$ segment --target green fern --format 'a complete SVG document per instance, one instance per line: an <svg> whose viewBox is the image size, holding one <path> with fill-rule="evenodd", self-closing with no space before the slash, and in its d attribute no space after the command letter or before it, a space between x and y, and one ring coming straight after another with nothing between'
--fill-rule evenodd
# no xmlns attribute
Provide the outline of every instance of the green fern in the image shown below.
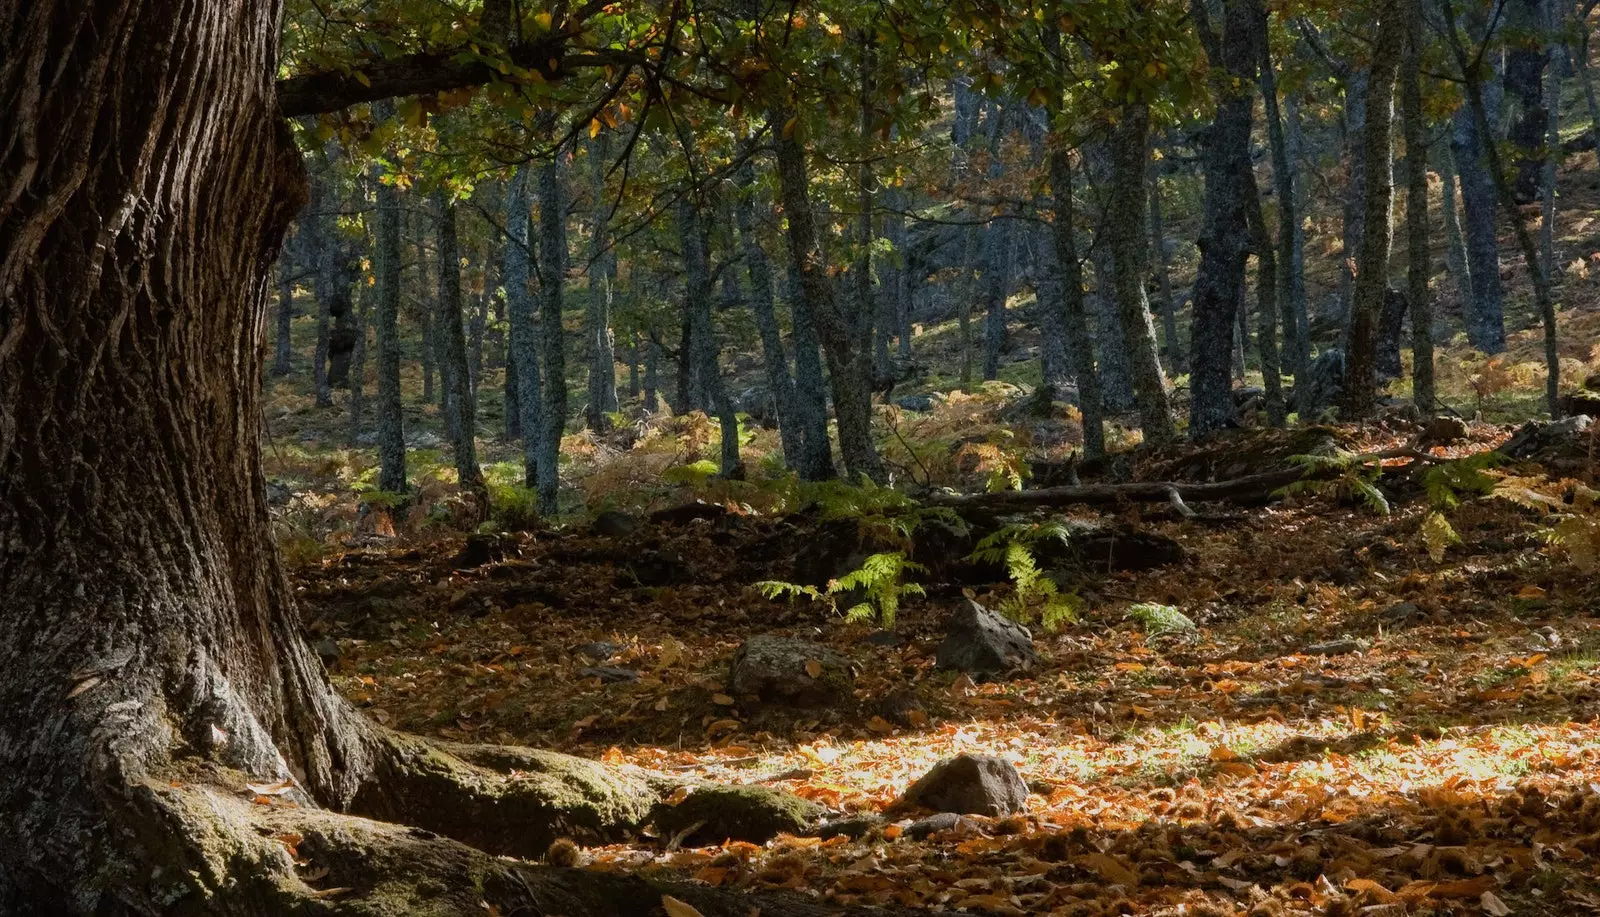
<svg viewBox="0 0 1600 917"><path fill-rule="evenodd" d="M1067 526L1057 521L1007 525L981 540L967 559L977 562L1003 564L1014 587L1013 595L1004 600L996 609L1010 618L1026 625L1037 619L1046 631L1054 631L1064 624L1078 620L1084 603L1077 594L1061 592L1059 585L1039 568L1034 551L1037 545L1051 540L1068 543L1071 533Z"/></svg>
<svg viewBox="0 0 1600 917"><path fill-rule="evenodd" d="M1289 462L1307 469L1302 479L1279 489L1281 495L1309 494L1314 495L1333 495L1358 499L1375 514L1385 516L1390 514L1391 506L1377 485L1383 469L1381 460L1377 455L1351 453L1340 449L1335 455L1298 455L1289 457Z"/></svg>
<svg viewBox="0 0 1600 917"><path fill-rule="evenodd" d="M719 465L709 460L703 459L695 462L667 469L661 475L661 481L670 484L688 485L692 488L700 488L711 478L719 473Z"/></svg>
<svg viewBox="0 0 1600 917"><path fill-rule="evenodd" d="M906 574L926 571L922 565L909 561L903 553L889 552L868 556L860 567L829 583L825 589L779 581L765 581L755 584L759 591L769 599L787 598L791 600L802 597L814 601L825 601L835 613L840 613L850 622L872 621L875 617L883 628L893 629L902 597L910 595L925 595L925 589L918 583L905 581ZM840 612L839 599L858 590L863 594L864 600Z"/></svg>
<svg viewBox="0 0 1600 917"><path fill-rule="evenodd" d="M1430 505L1436 510L1445 511L1459 507L1463 495L1483 496L1493 493L1498 481L1484 471L1505 463L1506 458L1498 452L1487 451L1430 467L1422 476Z"/></svg>

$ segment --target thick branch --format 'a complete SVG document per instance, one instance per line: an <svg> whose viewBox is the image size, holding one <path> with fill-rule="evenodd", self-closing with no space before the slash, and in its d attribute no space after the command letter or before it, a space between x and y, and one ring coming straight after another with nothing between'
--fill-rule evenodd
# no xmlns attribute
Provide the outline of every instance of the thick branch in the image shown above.
<svg viewBox="0 0 1600 917"><path fill-rule="evenodd" d="M1260 499L1307 476L1307 467L1294 467L1244 477L1228 481L1205 483L1149 482L1051 487L1036 490L962 495L934 495L928 502L949 506L1029 507L1071 505L1101 505L1134 502L1185 504L1192 502L1223 501L1244 501Z"/></svg>
<svg viewBox="0 0 1600 917"><path fill-rule="evenodd" d="M419 53L392 59L375 61L350 71L332 70L291 77L276 82L278 98L283 114L288 117L333 112L353 105L388 98L424 95L480 85L509 78L496 67L470 51ZM565 52L557 41L548 39L519 45L509 53L511 62L549 82L560 80L576 69L641 62L634 55L619 51Z"/></svg>

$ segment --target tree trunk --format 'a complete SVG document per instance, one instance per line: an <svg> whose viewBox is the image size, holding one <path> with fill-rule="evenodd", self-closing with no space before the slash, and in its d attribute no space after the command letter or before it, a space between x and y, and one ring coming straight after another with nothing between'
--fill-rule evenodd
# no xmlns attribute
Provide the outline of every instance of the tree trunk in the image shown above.
<svg viewBox="0 0 1600 917"><path fill-rule="evenodd" d="M1276 261L1278 272L1276 297L1282 316L1284 364L1297 381L1302 378L1309 360L1309 330L1303 308L1305 296L1303 260L1304 236L1298 205L1300 180L1295 163L1290 155L1278 99L1276 74L1266 33L1267 19L1263 16L1258 18L1257 28L1261 33L1257 40L1262 52L1260 67L1260 86L1264 101L1266 125L1273 166L1273 177L1278 209L1278 231Z"/></svg>
<svg viewBox="0 0 1600 917"><path fill-rule="evenodd" d="M881 482L887 477L871 433L870 349L860 341L856 325L840 308L827 272L811 207L805 151L791 130L786 137L781 134L788 117L780 115L772 119L780 135L776 145L781 192L789 228L787 235L791 262L827 360L842 453L848 475L854 481L862 477Z"/></svg>
<svg viewBox="0 0 1600 917"><path fill-rule="evenodd" d="M1600 153L1600 102L1597 97L1590 65L1590 33L1586 18L1575 23L1579 37L1574 47L1569 50L1569 56L1573 63L1573 68L1577 73L1584 96L1587 111L1590 118L1590 138L1597 152Z"/></svg>
<svg viewBox="0 0 1600 917"><path fill-rule="evenodd" d="M619 410L616 382L616 356L611 321L614 285L617 272L616 258L608 229L610 206L605 190L605 173L610 158L611 132L603 131L590 142L590 181L593 226L589 270L589 300L585 315L585 335L588 399L585 410L585 422L588 429L602 431L610 426L606 416Z"/></svg>
<svg viewBox="0 0 1600 917"><path fill-rule="evenodd" d="M685 311L690 320L692 335L686 346L691 346L692 370L706 399L705 410L719 419L722 443L721 474L734 477L739 465L738 425L736 414L719 366L712 317L714 295L706 229L700 215L702 203L687 189L677 202L677 218L685 270Z"/></svg>
<svg viewBox="0 0 1600 917"><path fill-rule="evenodd" d="M448 401L455 407L455 418L452 443L460 489L474 495L478 502L476 508L480 522L488 516L487 492L476 456L475 402L471 391L467 343L463 319L456 205L443 190L434 193L439 219L438 237L439 299L438 317L443 324L439 330L444 344Z"/></svg>
<svg viewBox="0 0 1600 917"><path fill-rule="evenodd" d="M337 244L331 220L324 212L336 206L331 191L324 177L313 185L310 213L303 220L307 251L314 262L314 293L317 304L317 319L313 361L313 379L316 407L332 407L332 388L328 376L328 365L332 327L332 308L339 279Z"/></svg>
<svg viewBox="0 0 1600 917"><path fill-rule="evenodd" d="M1556 0L1541 0L1543 27L1546 35L1545 58L1547 62L1544 84L1545 133L1540 182L1542 213L1540 237L1540 251L1544 274L1552 284L1560 267L1555 246L1556 201L1558 172L1562 149L1560 109L1562 83L1559 68L1561 41L1560 28L1561 20L1555 10Z"/></svg>
<svg viewBox="0 0 1600 917"><path fill-rule="evenodd" d="M380 470L379 489L400 495L408 490L407 484L400 367L401 362L399 324L401 269L400 198L396 187L380 180L379 170L374 166L372 173L377 205L374 259L376 308L375 312L377 379L376 421ZM393 111L379 108L379 117L393 117Z"/></svg>
<svg viewBox="0 0 1600 917"><path fill-rule="evenodd" d="M659 366L661 359L661 346L656 336L659 332L652 328L646 352L644 387L644 407L646 411L653 414L660 409L659 394Z"/></svg>
<svg viewBox="0 0 1600 917"><path fill-rule="evenodd" d="M1291 96L1283 103L1284 131L1290 170L1295 177L1293 202L1296 215L1292 229L1293 250L1290 254L1288 275L1292 286L1288 291L1289 297L1284 306L1292 312L1298 340L1296 362L1301 368L1309 368L1311 362L1312 336L1309 309L1309 300L1305 279L1305 225L1303 215L1310 211L1310 198L1306 182L1300 176L1300 164L1305 161L1307 144L1302 126L1299 101Z"/></svg>
<svg viewBox="0 0 1600 917"><path fill-rule="evenodd" d="M1159 171L1152 160L1149 172L1150 222L1151 249L1156 259L1157 276L1161 297L1161 314L1164 334L1162 352L1169 366L1176 372L1181 372L1184 363L1182 346L1179 337L1177 322L1177 302L1171 278L1170 263L1166 247L1166 231L1159 176Z"/></svg>
<svg viewBox="0 0 1600 917"><path fill-rule="evenodd" d="M348 439L352 446L358 446L362 431L363 415L365 411L365 380L367 345L367 330L371 293L364 286L357 298L357 305L354 317L354 345L351 352L348 385L350 393Z"/></svg>
<svg viewBox="0 0 1600 917"><path fill-rule="evenodd" d="M1191 334L1191 380L1192 398L1190 436L1198 438L1219 431L1235 422L1230 375L1236 318L1248 254L1248 234L1238 229L1246 224L1247 187L1254 179L1250 157L1253 99L1252 87L1260 57L1256 19L1261 6L1253 0L1226 0L1224 32L1211 49L1221 58L1212 60L1213 70L1230 75L1237 81L1231 88L1218 78L1224 89L1205 146L1206 185L1199 245L1201 256L1194 288L1194 316ZM1197 1L1193 7L1203 13L1204 7Z"/></svg>
<svg viewBox="0 0 1600 917"><path fill-rule="evenodd" d="M1547 67L1554 59L1547 54L1547 45L1531 39L1545 31L1544 10L1557 0L1500 0L1508 34L1528 37L1507 43L1504 83L1506 97L1509 102L1509 122L1506 136L1515 154L1508 166L1507 178L1511 181L1515 200L1519 206L1538 201L1545 154L1548 114L1544 89Z"/></svg>
<svg viewBox="0 0 1600 917"><path fill-rule="evenodd" d="M983 229L981 252L981 303L984 317L982 377L984 381L992 381L998 378L1000 360L1006 344L1007 333L1006 304L1009 276L1007 257L1010 240L1010 225L1003 210L998 220L992 218ZM1002 106L994 104L990 115L986 182L989 187L996 187L1004 174L1000 147L1005 131L1007 112Z"/></svg>
<svg viewBox="0 0 1600 917"><path fill-rule="evenodd" d="M1367 129L1368 97L1372 75L1369 64L1350 68L1345 79L1344 122L1345 145L1344 160L1347 166L1347 178L1342 213L1342 231L1343 247L1340 280L1340 315L1344 318L1347 336L1353 325L1352 313L1359 270L1357 263L1361 253L1369 198L1365 134Z"/></svg>
<svg viewBox="0 0 1600 917"><path fill-rule="evenodd" d="M531 226L529 185L531 168L525 165L517 167L509 185L506 198L507 240L503 256L503 278L507 301L509 345L508 374L515 372L519 428L523 444L524 486L537 488L541 477L539 442L543 428L542 416L541 371L539 363L540 337L536 321L536 306L530 285L532 278Z"/></svg>
<svg viewBox="0 0 1600 917"><path fill-rule="evenodd" d="M1421 90L1421 60L1424 49L1423 0L1403 0L1404 52L1401 75L1402 120L1406 150L1408 269L1407 297L1412 325L1413 370L1412 374L1413 402L1426 417L1434 412L1436 405L1434 373L1433 312L1429 283L1431 272L1430 228L1429 224L1426 127Z"/></svg>
<svg viewBox="0 0 1600 917"><path fill-rule="evenodd" d="M1498 239L1498 220L1495 181L1487 164L1489 149L1494 143L1495 124L1500 102L1500 82L1497 77L1481 87L1489 120L1487 134L1479 131L1470 105L1464 105L1457 111L1451 145L1461 185L1471 293L1463 303L1467 335L1472 347L1486 354L1498 354L1506 349Z"/></svg>
<svg viewBox="0 0 1600 917"><path fill-rule="evenodd" d="M1367 89L1362 152L1366 185L1365 207L1352 304L1346 380L1342 410L1347 421L1369 417L1376 403L1378 326L1386 297L1393 232L1393 152L1394 88L1399 59L1405 46L1403 23L1390 13L1378 20Z"/></svg>
<svg viewBox="0 0 1600 917"><path fill-rule="evenodd" d="M1099 458L1105 454L1104 410L1093 345L1089 333L1084 298L1082 271L1077 249L1074 221L1073 175L1069 150L1064 139L1057 137L1047 156L1053 208L1052 234L1061 280L1057 286L1062 300L1053 306L1060 311L1070 363L1076 378L1084 430L1084 451L1087 458Z"/></svg>
<svg viewBox="0 0 1600 917"><path fill-rule="evenodd" d="M1286 410L1282 384L1282 370L1277 338L1278 305L1277 301L1279 276L1273 242L1268 232L1258 190L1253 178L1246 189L1247 196L1246 213L1257 256L1258 336L1265 408L1269 427L1280 428L1286 424Z"/></svg>
<svg viewBox="0 0 1600 917"><path fill-rule="evenodd" d="M776 312L771 264L756 232L754 195L755 169L746 149L746 158L737 171L738 191L733 205L738 237L750 284L750 298L760 338L767 385L776 408L780 438L786 463L805 478L803 432L798 413L794 383Z"/></svg>
<svg viewBox="0 0 1600 917"><path fill-rule="evenodd" d="M275 356L271 374L281 377L291 374L292 338L292 323L294 315L294 298L293 267L287 248L277 262L277 273L279 294L276 321Z"/></svg>
<svg viewBox="0 0 1600 917"><path fill-rule="evenodd" d="M568 255L561 155L559 150L539 170L538 190L540 221L539 257L541 289L540 304L541 343L543 350L543 399L538 450L538 502L540 514L554 516L558 509L560 445L565 428L568 397L563 319L563 297ZM549 114L540 117L540 125L546 137L553 140L555 132L555 117Z"/></svg>
<svg viewBox="0 0 1600 917"><path fill-rule="evenodd" d="M1438 145L1438 164L1442 184L1441 213L1446 235L1446 263L1448 272L1457 289L1463 313L1470 314L1473 293L1468 254L1460 223L1457 190L1457 178L1449 142Z"/></svg>
<svg viewBox="0 0 1600 917"><path fill-rule="evenodd" d="M799 473L803 479L817 481L833 479L836 475L828 422L827 388L818 339L810 308L796 272L792 266L787 273L787 290L793 331L792 342L795 353L795 393L796 407L802 429L805 457Z"/></svg>
<svg viewBox="0 0 1600 917"><path fill-rule="evenodd" d="M1169 391L1158 356L1156 334L1145 291L1148 244L1142 220L1124 215L1146 213L1146 179L1150 155L1148 147L1149 109L1142 105L1127 105L1112 130L1109 150L1112 180L1109 188L1107 234L1113 260L1115 297L1123 338L1128 348L1129 363L1145 440L1155 445L1172 440L1175 435Z"/></svg>

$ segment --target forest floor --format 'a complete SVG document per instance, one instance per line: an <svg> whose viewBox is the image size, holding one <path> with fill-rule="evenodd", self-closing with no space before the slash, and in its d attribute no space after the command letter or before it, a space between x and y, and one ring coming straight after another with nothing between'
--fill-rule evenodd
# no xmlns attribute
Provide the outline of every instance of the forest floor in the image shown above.
<svg viewBox="0 0 1600 917"><path fill-rule="evenodd" d="M423 441L409 456L417 500L400 518L362 501L373 476L371 450L345 448L344 408L314 409L303 373L269 390L267 468L279 530L310 633L340 690L379 722L427 736L550 748L696 781L761 784L810 798L837 814L883 816L865 836L690 847L656 835L583 852L587 869L662 870L721 887L793 887L832 901L1016 914L1600 914L1600 513L1585 494L1600 474L1600 441L1577 464L1493 468L1499 495L1466 498L1446 514L1459 543L1428 531L1434 508L1416 480L1386 474L1387 515L1332 491L1180 519L1166 506L1063 513L1178 543L1182 561L1139 571L1086 563L1058 575L1082 604L1079 619L1051 632L1035 627L1039 664L1008 680L984 683L934 667L946 617L965 592L992 606L1013 592L1010 583L928 582L928 596L906 598L893 639L816 603L767 600L756 583L794 578L798 553L833 536L790 487L766 479L776 436L752 426L744 444L756 480L737 485L702 479L692 463L716 454L716 428L702 416L638 418L611 435L571 434L564 443L565 515L554 524L523 525L516 446L497 441L500 405L493 380L485 378L479 428L501 528L511 529L494 561L458 570L463 543L447 454ZM1078 434L1071 411L1038 423L1014 415L1035 369L1024 351L995 384L971 394L945 391L958 349L953 320L923 330L917 356L933 365L937 407L924 415L885 408L886 451L901 477L977 491L1027 458L1060 459ZM1438 361L1443 399L1471 421L1467 439L1431 453L1448 460L1493 449L1540 408L1540 343L1518 267L1506 261L1511 353L1491 362L1447 340ZM814 640L846 655L857 668L853 702L816 711L756 703L727 691L728 662L743 639L760 633ZM1012 761L1032 791L1024 816L964 819L916 840L904 832L919 814L894 808L902 791L937 762L966 751ZM1600 257L1600 171L1587 153L1570 163L1561 244L1570 253L1562 317L1564 373L1576 384L1600 369L1600 299L1587 267ZM1414 432L1394 422L1336 430L1344 447L1358 453L1408 445ZM1175 607L1195 629L1153 635L1129 609L1144 602ZM731 507L726 515L684 523L648 521L648 513L699 499ZM603 509L626 509L644 521L626 536L597 535L589 521ZM407 429L438 433L437 408L410 400ZM1178 451L1162 467L1223 473ZM1117 470L1124 479L1157 473L1147 456ZM1135 445L1138 431L1116 429L1114 445ZM408 359L406 391L421 387Z"/></svg>

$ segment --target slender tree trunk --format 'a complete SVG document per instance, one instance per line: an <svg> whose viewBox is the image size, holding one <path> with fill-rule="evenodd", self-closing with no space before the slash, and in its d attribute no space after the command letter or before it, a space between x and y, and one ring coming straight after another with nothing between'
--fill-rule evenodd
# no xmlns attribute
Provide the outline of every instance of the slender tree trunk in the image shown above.
<svg viewBox="0 0 1600 917"><path fill-rule="evenodd" d="M1481 88L1489 118L1488 126L1480 131L1470 105L1463 106L1456 114L1452 144L1455 163L1460 180L1472 294L1463 302L1467 335L1472 346L1485 354L1499 354L1506 348L1503 308L1503 289L1500 273L1496 184L1487 160L1497 132L1495 126L1500 100L1500 82L1497 77Z"/></svg>
<svg viewBox="0 0 1600 917"><path fill-rule="evenodd" d="M1303 378L1309 359L1309 331L1302 310L1296 308L1296 300L1304 301L1303 232L1298 205L1299 195L1299 177L1296 165L1290 155L1279 105L1276 74L1266 33L1267 21L1264 15L1258 18L1259 44L1262 51L1260 66L1260 86L1264 101L1266 125L1273 166L1273 177L1278 210L1278 229L1276 261L1278 272L1276 297L1282 316L1284 364L1297 381Z"/></svg>
<svg viewBox="0 0 1600 917"><path fill-rule="evenodd" d="M533 293L531 289L532 271L530 196L531 166L518 166L507 189L506 202L507 239L503 254L503 276L508 311L508 382L514 375L517 395L517 425L523 443L524 485L537 488L540 481L539 444L543 429L541 372L539 363L540 339Z"/></svg>
<svg viewBox="0 0 1600 917"><path fill-rule="evenodd" d="M1343 259L1340 280L1340 313L1346 320L1347 332L1353 329L1352 309L1359 270L1357 266L1361 254L1369 196L1365 134L1367 127L1368 97L1372 75L1370 65L1351 68L1345 81L1345 127L1347 178L1342 214Z"/></svg>
<svg viewBox="0 0 1600 917"><path fill-rule="evenodd" d="M312 212L304 221L307 237L307 248L316 262L314 291L317 302L316 339L313 358L313 379L316 405L323 408L332 406L332 387L329 380L328 367L332 329L332 311L341 277L339 243L334 234L333 220L324 212L338 206L325 177L313 186Z"/></svg>
<svg viewBox="0 0 1600 917"><path fill-rule="evenodd" d="M1310 200L1306 182L1301 177L1301 165L1305 160L1306 141L1302 127L1299 102L1291 96L1283 105L1285 139L1291 172L1294 176L1294 190L1293 203L1296 216L1291 230L1293 250L1289 253L1287 273L1291 284L1285 306L1292 312L1297 341L1295 364L1303 368L1310 365L1312 344L1308 293L1305 280L1305 226L1303 215L1309 212Z"/></svg>
<svg viewBox="0 0 1600 917"><path fill-rule="evenodd" d="M1600 155L1600 102L1597 97L1589 60L1591 39L1586 18L1577 21L1575 30L1580 35L1574 47L1569 49L1569 56L1579 80L1584 96L1586 107L1590 120L1590 137L1596 151Z"/></svg>
<svg viewBox="0 0 1600 917"><path fill-rule="evenodd" d="M1365 101L1367 106L1362 151L1367 190L1352 309L1343 413L1347 420L1369 417L1376 404L1378 326L1386 295L1393 233L1393 155L1394 87L1399 60L1404 50L1404 27L1400 17L1389 14L1378 21Z"/></svg>
<svg viewBox="0 0 1600 917"><path fill-rule="evenodd" d="M1547 368L1546 393L1548 409L1553 417L1560 417L1560 369L1555 305L1549 276L1543 271L1537 248L1522 211L1515 203L1515 190L1503 164L1497 145L1490 143L1483 145L1487 168L1501 206L1511 217L1512 226L1525 266L1533 282L1536 308L1540 316L1544 334L1544 352ZM1461 39L1452 0L1440 0L1445 12L1450 44L1463 74L1473 123L1480 136L1493 136L1481 74L1473 67Z"/></svg>
<svg viewBox="0 0 1600 917"><path fill-rule="evenodd" d="M491 272L489 268L490 248L486 245L482 251L478 266L481 285L481 290L474 300L468 327L468 357L470 390L476 404L484 367L485 340L487 331L490 289L492 283Z"/></svg>
<svg viewBox="0 0 1600 917"><path fill-rule="evenodd" d="M1555 9L1557 0L1541 0L1544 30L1546 34L1546 67L1543 104L1546 112L1546 131L1540 180L1542 219L1540 235L1540 250L1544 273L1552 284L1560 267L1555 246L1555 232L1558 167L1561 160L1560 108L1562 83L1558 63L1561 59L1560 18Z"/></svg>
<svg viewBox="0 0 1600 917"><path fill-rule="evenodd" d="M1112 180L1109 192L1110 214L1106 231L1114 263L1116 304L1126 346L1145 440L1153 444L1168 442L1176 436L1167 382L1158 358L1156 334L1145 290L1146 261L1149 245L1143 220L1125 218L1120 215L1145 214L1149 152L1148 145L1149 109L1142 105L1128 105L1111 131L1110 152Z"/></svg>
<svg viewBox="0 0 1600 917"><path fill-rule="evenodd" d="M383 181L375 166L372 173L377 205L374 258L376 308L375 312L377 380L376 417L379 464L379 489L401 495L408 490L407 482L400 368L401 361L399 324L401 269L401 235L399 190ZM379 108L379 118L393 117L393 111Z"/></svg>
<svg viewBox="0 0 1600 917"><path fill-rule="evenodd" d="M294 315L294 297L293 266L287 248L277 263L278 303L276 318L275 356L272 371L273 376L286 376L291 373L292 341L292 323Z"/></svg>
<svg viewBox="0 0 1600 917"><path fill-rule="evenodd" d="M692 369L706 398L705 410L719 419L722 439L721 473L731 477L739 466L738 431L737 420L718 361L712 317L714 295L706 229L700 215L703 203L687 191L677 202L677 218L684 259L685 277L685 311L690 319L692 334L690 338Z"/></svg>
<svg viewBox="0 0 1600 917"><path fill-rule="evenodd" d="M793 329L792 342L795 353L795 381L796 407L802 429L805 457L799 473L803 479L815 481L828 480L836 477L831 441L829 437L827 387L817 333L806 295L793 266L787 273L787 289Z"/></svg>
<svg viewBox="0 0 1600 917"><path fill-rule="evenodd" d="M1087 458L1098 458L1105 455L1104 413L1099 380L1096 372L1094 348L1089 334L1084 298L1082 272L1077 249L1073 199L1073 176L1070 150L1059 136L1051 146L1048 163L1053 209L1052 234L1061 280L1056 287L1060 294L1060 303L1051 305L1060 311L1070 362L1076 377L1084 430L1084 451Z"/></svg>
<svg viewBox="0 0 1600 917"><path fill-rule="evenodd" d="M794 384L776 312L771 264L756 232L754 193L755 174L754 165L746 151L746 159L740 166L736 176L739 189L734 202L735 219L741 251L750 282L750 298L760 338L767 385L776 408L780 438L786 463L798 471L803 471L804 433L798 414Z"/></svg>
<svg viewBox="0 0 1600 917"><path fill-rule="evenodd" d="M1230 373L1237 311L1244 283L1249 234L1238 231L1245 224L1249 185L1254 182L1250 153L1254 83L1261 54L1257 47L1259 6L1254 0L1226 0L1223 35L1208 42L1213 68L1238 82L1230 88L1219 78L1224 89L1206 141L1204 217L1199 243L1201 255L1194 288L1194 324L1191 334L1191 380L1192 398L1190 436L1198 438L1218 431L1235 422ZM1204 6L1197 0L1191 7L1204 14Z"/></svg>
<svg viewBox="0 0 1600 917"><path fill-rule="evenodd" d="M776 145L781 192L789 227L788 238L791 263L827 359L842 453L849 478L882 481L886 475L871 432L870 348L862 345L853 322L840 310L819 243L810 198L805 151L792 132L785 138L781 128L789 119L782 115L773 118L779 137Z"/></svg>
<svg viewBox="0 0 1600 917"><path fill-rule="evenodd" d="M538 185L540 224L539 256L541 288L540 305L541 342L543 350L543 399L538 460L538 510L545 516L554 516L558 512L559 454L566 421L568 397L563 319L563 298L568 256L561 156L560 151L540 167ZM547 138L553 139L555 131L554 115L541 117L541 126Z"/></svg>
<svg viewBox="0 0 1600 917"><path fill-rule="evenodd" d="M606 416L619 410L616 383L616 359L611 317L616 269L616 256L612 250L609 230L610 204L605 193L605 173L609 163L611 150L611 132L602 130L590 143L590 180L593 228L589 273L589 299L585 317L585 333L588 399L585 411L585 422L590 430L605 430L609 425Z"/></svg>
<svg viewBox="0 0 1600 917"><path fill-rule="evenodd" d="M981 250L980 299L984 317L982 377L985 382L998 379L999 365L1007 336L1006 304L1009 275L1006 254L1009 247L1010 225L1002 212L1001 219L991 220L983 230ZM985 179L990 187L995 187L1004 175L1000 146L1005 133L1007 111L996 103L990 114L988 151L990 157Z"/></svg>
<svg viewBox="0 0 1600 917"><path fill-rule="evenodd" d="M1095 287L1090 305L1093 310L1095 351L1099 358L1099 374L1103 405L1108 413L1121 414L1132 410L1137 404L1129 358L1129 351L1116 301L1114 257L1107 239L1108 235L1102 222L1101 230L1089 251L1089 259L1094 269Z"/></svg>
<svg viewBox="0 0 1600 917"><path fill-rule="evenodd" d="M1159 176L1159 170L1152 161L1149 171L1150 221L1151 249L1156 259L1157 276L1161 297L1161 315L1164 335L1162 352L1173 371L1181 373L1184 363L1183 350L1179 337L1177 322L1177 302L1171 278L1170 263L1166 247L1166 231Z"/></svg>
<svg viewBox="0 0 1600 917"><path fill-rule="evenodd" d="M358 445L362 433L363 415L365 411L365 383L368 317L370 310L368 304L372 294L364 287L357 297L357 305L354 320L354 346L351 353L348 386L350 393L348 438L352 446Z"/></svg>
<svg viewBox="0 0 1600 917"><path fill-rule="evenodd" d="M438 400L442 408L442 398L437 397L443 389L442 379L436 390L435 379L439 365L434 316L435 309L430 292L421 292L420 326L421 330L421 360L423 376L423 404L434 404ZM418 291L428 291L432 286L426 253L426 247L421 240L423 233L416 233Z"/></svg>
<svg viewBox="0 0 1600 917"><path fill-rule="evenodd" d="M478 498L477 511L481 520L487 518L488 510L486 490L476 454L475 405L470 385L470 374L460 281L460 266L456 206L444 190L434 193L439 216L438 244L439 300L438 318L444 323L440 329L446 357L448 400L456 409L452 443L460 488Z"/></svg>
<svg viewBox="0 0 1600 917"><path fill-rule="evenodd" d="M656 337L658 331L652 329L646 349L644 387L644 407L646 411L653 414L660 409L659 396L659 367L662 357L660 344Z"/></svg>
<svg viewBox="0 0 1600 917"><path fill-rule="evenodd" d="M1473 292L1468 252L1460 224L1457 191L1457 178L1449 142L1438 145L1438 164L1442 184L1441 213L1446 236L1446 263L1449 274L1457 289L1463 312L1470 315Z"/></svg>
<svg viewBox="0 0 1600 917"><path fill-rule="evenodd" d="M1404 52L1401 74L1402 120L1406 150L1408 269L1407 297L1412 325L1413 369L1413 401L1424 415L1432 415L1436 406L1434 374L1433 313L1430 290L1431 260L1428 197L1426 125L1421 92L1421 59L1424 49L1423 0L1404 0L1402 12L1404 27Z"/></svg>
<svg viewBox="0 0 1600 917"><path fill-rule="evenodd" d="M1257 256L1258 339L1264 396L1264 406L1269 427L1282 428L1286 422L1286 410L1282 384L1282 368L1277 337L1278 308L1277 299L1280 274L1277 268L1274 243L1267 229L1258 189L1252 179L1246 189L1247 196L1246 213Z"/></svg>

